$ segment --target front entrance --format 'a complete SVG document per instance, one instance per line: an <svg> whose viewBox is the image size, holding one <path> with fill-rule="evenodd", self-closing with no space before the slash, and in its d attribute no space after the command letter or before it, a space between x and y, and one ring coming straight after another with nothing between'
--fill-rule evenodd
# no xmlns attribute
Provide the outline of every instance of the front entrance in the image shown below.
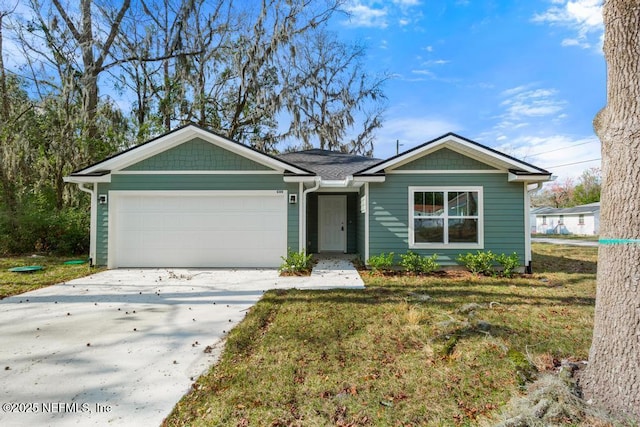
<svg viewBox="0 0 640 427"><path fill-rule="evenodd" d="M319 252L337 251L346 252L347 248L346 236L347 236L347 195L318 195L318 218L319 240Z"/></svg>

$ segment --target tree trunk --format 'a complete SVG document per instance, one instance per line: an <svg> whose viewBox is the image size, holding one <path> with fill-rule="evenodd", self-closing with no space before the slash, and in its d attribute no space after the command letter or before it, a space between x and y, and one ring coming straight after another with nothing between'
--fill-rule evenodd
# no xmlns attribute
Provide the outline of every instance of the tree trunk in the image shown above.
<svg viewBox="0 0 640 427"><path fill-rule="evenodd" d="M608 67L607 84L607 104L594 119L594 127L602 143L602 176L600 245L598 264L594 333L584 387L585 397L611 410L640 418L640 192L638 188L640 181L640 0L606 0L603 9L605 32L604 52Z"/></svg>

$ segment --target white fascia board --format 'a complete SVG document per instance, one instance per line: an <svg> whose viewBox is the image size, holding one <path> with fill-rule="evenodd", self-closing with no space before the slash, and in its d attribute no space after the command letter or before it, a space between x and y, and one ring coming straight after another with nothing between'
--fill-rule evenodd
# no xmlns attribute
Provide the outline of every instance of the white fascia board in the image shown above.
<svg viewBox="0 0 640 427"><path fill-rule="evenodd" d="M68 176L63 177L63 181L67 183L73 183L77 184L88 183L111 183L111 173L103 175L97 176L78 176L74 175Z"/></svg>
<svg viewBox="0 0 640 427"><path fill-rule="evenodd" d="M186 127L173 131L112 158L106 160L81 171L83 173L90 173L99 170L107 170L118 171L146 159L186 142L196 137L200 138L219 147L254 161L265 166L281 172L288 170L295 173L307 174L307 172L263 154L239 143L230 140L195 126L186 126Z"/></svg>
<svg viewBox="0 0 640 427"><path fill-rule="evenodd" d="M358 183L377 182L385 182L387 176L383 175L376 175L374 176L354 176L353 179L354 183Z"/></svg>
<svg viewBox="0 0 640 427"><path fill-rule="evenodd" d="M283 177L283 181L286 183L315 183L317 177L315 176L292 176L288 175Z"/></svg>
<svg viewBox="0 0 640 427"><path fill-rule="evenodd" d="M521 182L534 183L550 181L551 179L550 175L546 174L526 174L520 175L509 172L508 177L508 182Z"/></svg>

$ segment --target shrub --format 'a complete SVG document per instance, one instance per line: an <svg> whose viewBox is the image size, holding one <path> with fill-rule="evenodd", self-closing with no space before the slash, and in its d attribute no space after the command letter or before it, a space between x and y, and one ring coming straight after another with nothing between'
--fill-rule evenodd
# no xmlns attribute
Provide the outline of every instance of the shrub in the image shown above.
<svg viewBox="0 0 640 427"><path fill-rule="evenodd" d="M390 271L393 265L394 257L394 252L389 252L388 254L382 253L376 256L373 256L368 259L368 263L371 267L373 272L380 272L382 273Z"/></svg>
<svg viewBox="0 0 640 427"><path fill-rule="evenodd" d="M520 261L518 256L516 252L512 254L507 256L505 253L501 254L496 257L496 261L502 266L502 275L506 277L512 277L514 270L520 266Z"/></svg>
<svg viewBox="0 0 640 427"><path fill-rule="evenodd" d="M409 250L406 254L401 255L400 265L408 272L419 274L428 274L438 269L439 265L437 262L437 253L429 257L420 255Z"/></svg>
<svg viewBox="0 0 640 427"><path fill-rule="evenodd" d="M490 275L493 273L493 266L496 256L490 251L483 252L478 250L476 254L470 253L463 255L462 254L457 257L457 261L463 263L468 270L474 274L479 275L479 274Z"/></svg>
<svg viewBox="0 0 640 427"><path fill-rule="evenodd" d="M310 272L313 266L311 254L307 255L304 251L300 252L294 252L293 250L289 249L286 257L281 257L283 260L283 262L279 269L279 273L301 274L305 274Z"/></svg>

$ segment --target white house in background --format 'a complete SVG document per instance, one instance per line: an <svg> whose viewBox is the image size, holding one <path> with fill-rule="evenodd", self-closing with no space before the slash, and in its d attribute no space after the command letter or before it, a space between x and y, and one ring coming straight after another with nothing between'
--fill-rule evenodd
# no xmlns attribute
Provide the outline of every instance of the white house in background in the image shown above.
<svg viewBox="0 0 640 427"><path fill-rule="evenodd" d="M531 215L532 233L537 234L565 234L588 235L599 235L600 202L588 204L569 208L553 208L547 207L535 208L531 210Z"/></svg>

